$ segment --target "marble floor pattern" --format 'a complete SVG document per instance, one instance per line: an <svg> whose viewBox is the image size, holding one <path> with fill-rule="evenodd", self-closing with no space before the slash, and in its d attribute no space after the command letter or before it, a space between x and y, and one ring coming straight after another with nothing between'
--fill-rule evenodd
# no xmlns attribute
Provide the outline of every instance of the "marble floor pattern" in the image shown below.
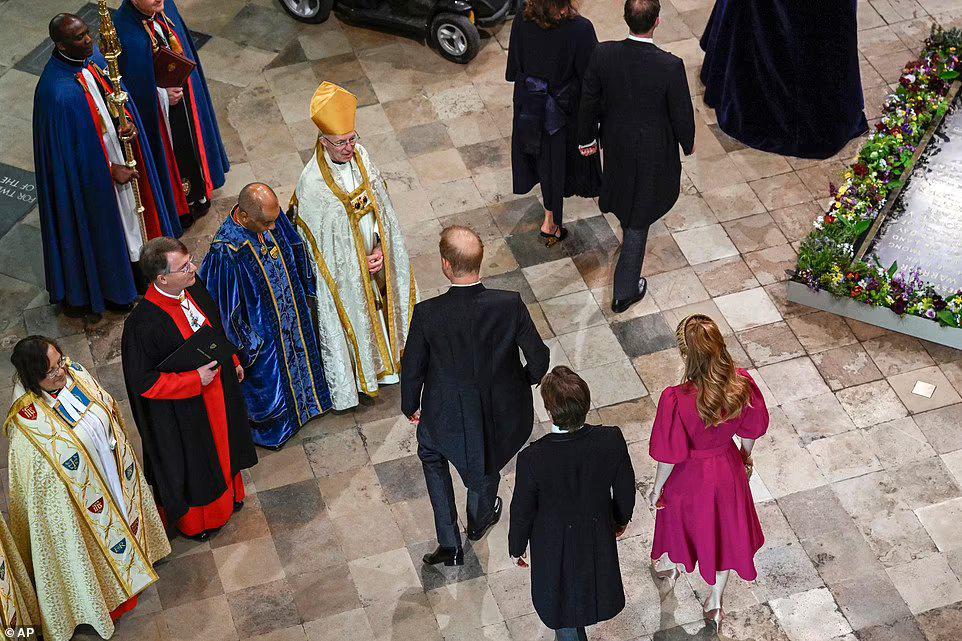
<svg viewBox="0 0 962 641"><path fill-rule="evenodd" d="M320 80L339 82L359 96L358 131L389 181L423 295L431 296L444 286L437 254L437 233L448 222L469 222L486 241L485 284L520 291L552 351L552 364L569 364L590 383L595 407L589 420L623 427L636 465L639 505L620 548L628 602L620 616L589 631L595 641L665 641L712 638L700 622L705 583L691 575L662 599L647 564L654 520L642 503L654 475L646 443L659 392L678 381L682 366L671 329L688 312L705 312L721 324L735 358L761 383L771 408L771 430L756 446L754 492L767 541L757 558L758 580L730 583L721 638L749 641L946 641L962 639L962 353L786 302L784 282L799 245L859 142L824 163L786 158L744 148L718 131L713 114L696 96L697 153L684 161L683 193L675 209L652 229L645 268L651 291L645 301L619 317L610 313L612 266L619 244L619 227L590 201L568 201L569 240L552 250L540 246L535 235L542 212L536 197L511 195L509 160L511 86L504 82L508 26L489 34L477 59L468 66L450 65L417 41L331 21L303 26L288 19L274 0L180 0L180 10L204 43L201 54L233 167L211 213L185 237L195 257L201 257L241 186L255 179L270 183L286 202L317 133L308 116L308 101ZM120 624L115 638L127 640L402 641L529 641L552 638L532 610L527 571L512 566L506 552L506 519L466 553L467 563L458 570L423 568L418 559L434 544L431 513L415 449L415 431L399 416L396 386L352 411L316 419L279 453L265 452L248 477L250 496L245 507L219 536L203 545L176 539L172 557L157 568L161 579ZM57 315L44 294L37 210L8 225L0 243L0 397L10 397L10 349L19 338L36 332L57 338L73 358L89 366L118 399L125 399L119 357L121 318L112 314L90 327ZM81 9L63 0L0 0L0 162L32 171L31 98L37 78L25 57L45 39L48 18L60 11ZM861 68L868 115L873 120L903 65L917 53L933 19L959 25L962 0L859 0ZM686 61L694 94L701 57L697 39L711 9L711 0L663 0L663 22L654 39ZM582 7L603 40L624 37L621 2L586 0ZM937 385L929 399L910 393L918 379ZM514 482L509 465L500 493L507 501Z"/></svg>

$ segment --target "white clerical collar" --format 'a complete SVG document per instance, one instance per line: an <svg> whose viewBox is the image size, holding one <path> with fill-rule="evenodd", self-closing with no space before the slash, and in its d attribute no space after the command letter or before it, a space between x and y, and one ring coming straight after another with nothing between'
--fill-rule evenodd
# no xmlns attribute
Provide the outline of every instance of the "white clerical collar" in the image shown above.
<svg viewBox="0 0 962 641"><path fill-rule="evenodd" d="M170 294L157 287L155 283L152 285L157 292L166 297L177 300L180 300L183 295L183 290L181 294L177 295Z"/></svg>
<svg viewBox="0 0 962 641"><path fill-rule="evenodd" d="M630 33L627 37L630 40L647 43L654 44L653 38L636 36Z"/></svg>
<svg viewBox="0 0 962 641"><path fill-rule="evenodd" d="M58 49L57 53L66 60L73 63L84 66L85 68L88 58L82 59L75 59L67 55L62 51Z"/></svg>
<svg viewBox="0 0 962 641"><path fill-rule="evenodd" d="M560 434L567 434L578 430L574 430L562 428L552 423L551 428L551 433ZM580 429L582 428L577 428Z"/></svg>
<svg viewBox="0 0 962 641"><path fill-rule="evenodd" d="M473 287L482 283L480 279L476 281L477 282L466 284L457 284L453 283L452 282L451 287Z"/></svg>

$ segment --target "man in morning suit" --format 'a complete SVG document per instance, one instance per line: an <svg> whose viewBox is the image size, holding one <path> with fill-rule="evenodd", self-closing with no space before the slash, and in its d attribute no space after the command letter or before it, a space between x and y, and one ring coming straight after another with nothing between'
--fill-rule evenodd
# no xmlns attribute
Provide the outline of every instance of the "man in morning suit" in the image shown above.
<svg viewBox="0 0 962 641"><path fill-rule="evenodd" d="M470 228L454 225L443 230L439 246L443 272L453 286L444 294L416 304L401 364L401 410L417 427L418 451L434 513L439 547L422 559L425 564L463 565L463 553L449 463L454 465L467 488L467 537L473 541L481 539L500 518L502 505L497 493L502 468L530 438L534 418L531 385L538 383L547 371L550 352L540 337L518 292L485 289L479 278L484 246L479 236ZM520 361L518 348L523 352L527 366Z"/></svg>
<svg viewBox="0 0 962 641"><path fill-rule="evenodd" d="M580 106L579 129L581 153L587 156L598 152L598 130L601 125L601 147L605 150L602 186L598 205L602 212L614 212L623 227L623 246L615 271L612 310L620 314L645 296L647 281L640 277L649 226L671 210L679 195L681 168L678 147L687 155L693 154L695 135L694 115L683 60L657 47L652 40L652 33L659 22L660 0L626 0L624 14L630 32L626 40L602 43L595 49L585 75Z"/></svg>

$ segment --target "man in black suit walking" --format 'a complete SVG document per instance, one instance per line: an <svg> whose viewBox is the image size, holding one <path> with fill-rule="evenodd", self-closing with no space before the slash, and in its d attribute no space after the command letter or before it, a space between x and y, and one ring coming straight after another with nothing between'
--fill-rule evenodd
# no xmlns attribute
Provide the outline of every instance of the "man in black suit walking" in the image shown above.
<svg viewBox="0 0 962 641"><path fill-rule="evenodd" d="M599 205L602 212L614 212L624 229L622 251L615 270L612 310L620 314L645 296L647 281L640 277L649 226L671 209L679 195L681 168L678 147L687 155L693 154L695 134L694 115L683 60L653 45L652 34L659 22L660 0L626 0L624 14L630 32L626 40L601 43L596 47L584 77L579 120L580 153L587 156L598 152L598 131L601 126L601 146L604 150L604 170Z"/></svg>
<svg viewBox="0 0 962 641"><path fill-rule="evenodd" d="M467 538L480 540L500 518L503 503L497 495L501 469L524 446L532 431L534 416L531 387L542 379L549 365L549 350L538 333L518 292L485 289L479 278L484 246L479 236L470 228L454 225L443 230L439 245L443 272L452 285L446 293L416 304L401 364L401 410L417 427L418 449L434 514L439 547L423 559L425 564L463 565L463 553L449 463L454 465L467 488ZM522 364L518 350L523 352L527 365Z"/></svg>

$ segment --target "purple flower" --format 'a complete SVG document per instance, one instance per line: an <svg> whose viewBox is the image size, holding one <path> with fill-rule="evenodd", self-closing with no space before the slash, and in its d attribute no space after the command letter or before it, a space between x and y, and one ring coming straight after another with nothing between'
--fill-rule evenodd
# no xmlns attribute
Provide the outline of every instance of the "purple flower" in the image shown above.
<svg viewBox="0 0 962 641"><path fill-rule="evenodd" d="M936 311L933 309L929 309L925 311L925 316L930 319L935 319L936 317Z"/></svg>
<svg viewBox="0 0 962 641"><path fill-rule="evenodd" d="M900 315L904 314L906 309L907 305L905 300L901 298L896 298L894 302L890 305L890 309L894 312Z"/></svg>

